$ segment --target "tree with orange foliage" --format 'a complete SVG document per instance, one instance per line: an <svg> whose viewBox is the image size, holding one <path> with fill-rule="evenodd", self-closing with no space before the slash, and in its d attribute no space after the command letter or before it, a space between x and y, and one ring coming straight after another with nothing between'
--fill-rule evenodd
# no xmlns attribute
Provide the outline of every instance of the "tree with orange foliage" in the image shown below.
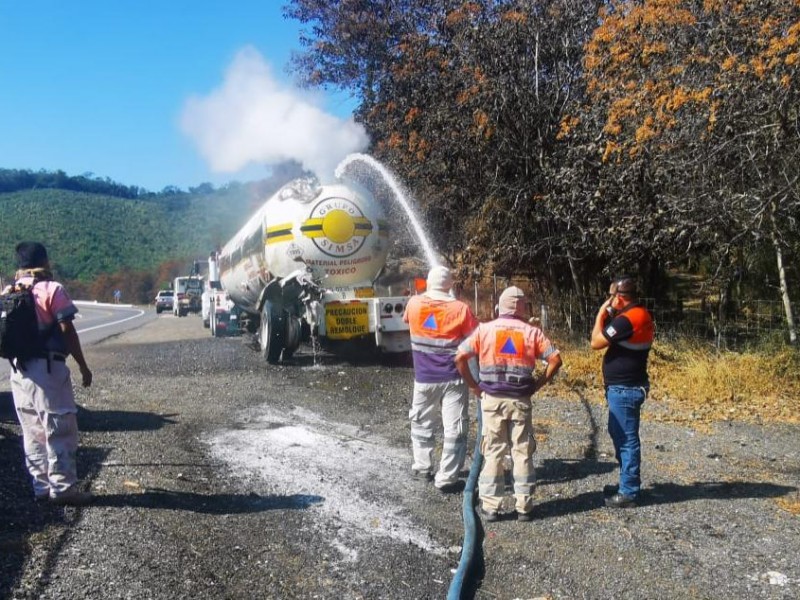
<svg viewBox="0 0 800 600"><path fill-rule="evenodd" d="M532 2L442 0L433 2L376 0L371 2L354 0L322 3L314 0L293 0L289 14L313 25L314 41L297 65L309 82L348 86L356 85L362 102L357 115L367 126L374 142L373 153L392 168L414 191L430 230L447 234L437 236L437 246L453 263L461 265L468 273L493 271L543 273L540 264L549 258L558 280L557 262L566 256L544 204L561 115L580 76L582 47L594 25L598 3L575 0ZM381 44L371 57L378 32Z"/></svg>
<svg viewBox="0 0 800 600"><path fill-rule="evenodd" d="M748 266L740 261L773 248L791 342L796 336L784 265L784 251L797 247L800 183L797 166L800 161L800 139L798 67L800 60L800 2L682 2L677 0L613 1L603 8L600 23L586 49L586 99L571 120L565 119L563 134L574 156L583 155L592 165L592 181L607 228L623 254L663 256L675 264L689 253L707 253L715 258L723 305L733 274ZM601 244L599 231L591 243Z"/></svg>

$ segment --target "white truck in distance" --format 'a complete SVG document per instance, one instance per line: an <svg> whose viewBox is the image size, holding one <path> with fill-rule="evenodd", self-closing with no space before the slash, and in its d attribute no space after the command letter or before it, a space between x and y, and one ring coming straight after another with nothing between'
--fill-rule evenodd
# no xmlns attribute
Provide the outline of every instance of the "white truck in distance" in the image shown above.
<svg viewBox="0 0 800 600"><path fill-rule="evenodd" d="M203 289L203 281L201 277L195 276L185 276L181 277L176 277L173 282L173 315L181 317L186 316L189 312L198 313L201 309L201 296Z"/></svg>
<svg viewBox="0 0 800 600"><path fill-rule="evenodd" d="M218 258L216 253L211 253L208 262L208 273L201 299L201 314L204 327L211 329L211 335L215 337L239 334L238 317L240 311L236 307L227 292L221 286L219 279Z"/></svg>
<svg viewBox="0 0 800 600"><path fill-rule="evenodd" d="M374 283L385 264L389 248L389 227L382 209L370 192L355 184L339 182L323 185L312 179L299 179L287 184L267 200L245 225L219 252L219 270L222 287L241 311L241 326L256 335L262 356L270 363L290 357L303 341L316 338L322 346L334 351L343 351L366 346L388 353L408 352L411 348L408 327L402 320L407 296L377 297Z"/></svg>

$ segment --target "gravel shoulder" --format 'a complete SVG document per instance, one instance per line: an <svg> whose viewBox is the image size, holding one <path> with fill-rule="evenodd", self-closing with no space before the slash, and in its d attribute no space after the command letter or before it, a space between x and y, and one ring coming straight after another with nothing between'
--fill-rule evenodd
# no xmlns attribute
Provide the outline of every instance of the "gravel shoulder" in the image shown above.
<svg viewBox="0 0 800 600"><path fill-rule="evenodd" d="M34 505L23 468L19 434L6 381L0 382L0 598L444 598L458 559L463 532L460 495L445 495L410 477L407 413L414 373L407 365L350 364L332 357L300 353L294 365L267 366L242 338L212 339L197 318L162 316L141 328L85 349L96 380L90 390L78 390L81 476L99 497L93 506L81 509ZM475 598L797 598L800 594L800 455L797 426L746 425L732 421L701 431L646 418L667 412L670 406L648 400L643 425L645 500L637 509L613 511L602 507L602 486L617 479L612 447L605 430L605 407L577 397L538 399L534 413L538 443L537 518L532 522L501 521L482 528L483 578Z"/></svg>

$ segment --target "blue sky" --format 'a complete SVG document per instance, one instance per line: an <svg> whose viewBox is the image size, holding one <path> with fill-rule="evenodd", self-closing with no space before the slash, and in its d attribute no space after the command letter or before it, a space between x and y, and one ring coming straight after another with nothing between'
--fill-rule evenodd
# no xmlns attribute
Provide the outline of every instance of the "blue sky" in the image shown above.
<svg viewBox="0 0 800 600"><path fill-rule="evenodd" d="M74 0L0 0L0 168L63 170L71 176L87 173L157 192L171 184L185 189L207 181L219 185L234 179L247 180L268 175L267 164L293 157L315 170L326 171L345 154L366 148L366 133L349 118L355 103L345 95L302 92L294 88L286 68L292 51L299 50L299 23L282 19L282 0L190 1ZM331 135L339 146L329 157Z"/></svg>

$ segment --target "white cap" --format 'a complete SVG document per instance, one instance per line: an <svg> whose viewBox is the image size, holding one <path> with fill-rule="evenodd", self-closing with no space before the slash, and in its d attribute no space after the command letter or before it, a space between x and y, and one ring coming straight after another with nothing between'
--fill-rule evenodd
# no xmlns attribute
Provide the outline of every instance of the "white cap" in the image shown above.
<svg viewBox="0 0 800 600"><path fill-rule="evenodd" d="M426 283L426 294L432 298L443 299L452 299L450 292L453 285L453 279L451 271L447 268L442 266L435 266L429 271Z"/></svg>
<svg viewBox="0 0 800 600"><path fill-rule="evenodd" d="M501 293L498 303L498 313L501 315L507 315L524 316L527 308L525 295L523 290L515 286L510 286Z"/></svg>

